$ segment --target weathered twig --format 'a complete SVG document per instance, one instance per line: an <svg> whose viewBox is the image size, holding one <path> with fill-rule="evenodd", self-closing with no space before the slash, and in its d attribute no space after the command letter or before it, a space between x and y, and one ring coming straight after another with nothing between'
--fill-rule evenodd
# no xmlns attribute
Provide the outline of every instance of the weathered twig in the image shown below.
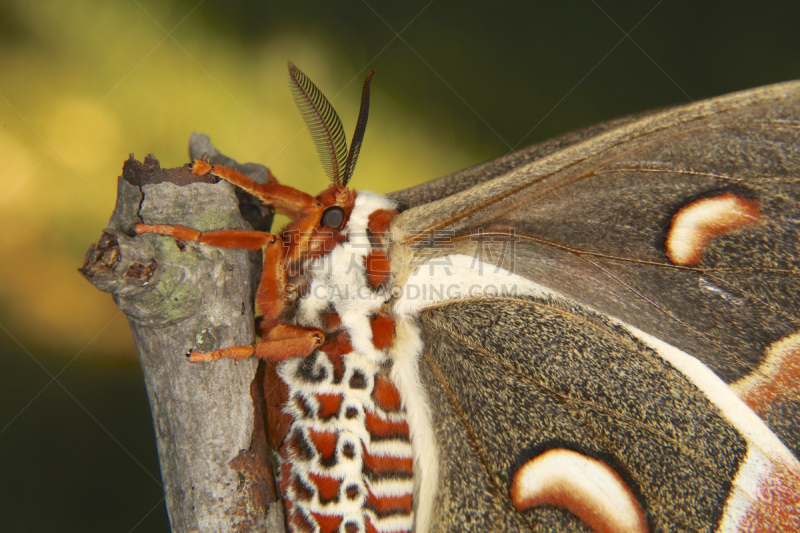
<svg viewBox="0 0 800 533"><path fill-rule="evenodd" d="M139 353L154 421L166 501L172 529L176 533L232 531L284 531L283 518L277 499L266 437L263 391L257 371L263 373L255 359L236 362L226 360L202 364L190 364L185 355L192 348L207 352L230 345L248 344L254 342L253 292L260 266L259 254L210 247L153 234L133 235L135 223L184 225L201 230L256 227L269 230L272 213L243 195L242 210L253 223L249 226L241 214L234 188L227 182L193 176L188 168L162 169L151 155L142 164L130 157L119 180L117 206L100 241L89 250L81 273L100 289L111 293L119 307L126 313ZM189 145L191 157L208 156L212 161L235 167L262 183L270 178L265 166L241 165L219 153L205 136L193 135Z"/></svg>

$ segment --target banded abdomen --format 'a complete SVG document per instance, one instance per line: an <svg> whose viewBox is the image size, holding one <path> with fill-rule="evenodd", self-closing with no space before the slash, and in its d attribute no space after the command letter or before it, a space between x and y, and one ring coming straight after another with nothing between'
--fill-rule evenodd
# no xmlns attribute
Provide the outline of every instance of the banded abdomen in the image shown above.
<svg viewBox="0 0 800 533"><path fill-rule="evenodd" d="M408 423L399 392L389 379L390 364L380 364L355 351L339 355L334 349L316 352L309 357L288 360L278 367L278 374L288 387L287 400L282 410L293 418L280 450L281 462L281 486L286 505L288 525L291 531L331 533L380 532L411 532L413 525L412 497L413 487L412 454Z"/></svg>

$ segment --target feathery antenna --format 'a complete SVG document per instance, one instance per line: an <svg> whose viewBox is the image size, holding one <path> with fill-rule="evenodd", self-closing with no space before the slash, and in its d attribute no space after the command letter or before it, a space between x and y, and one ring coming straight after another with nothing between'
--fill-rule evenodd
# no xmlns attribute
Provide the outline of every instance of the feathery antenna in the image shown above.
<svg viewBox="0 0 800 533"><path fill-rule="evenodd" d="M359 113L356 126L347 159L343 176L343 184L347 185L353 174L355 165L359 155L366 127L369 112L370 86L371 80L375 72L373 68L367 75L363 87Z"/></svg>
<svg viewBox="0 0 800 533"><path fill-rule="evenodd" d="M296 103L306 124L309 129L326 173L331 181L345 187L352 177L362 144L369 112L370 84L375 71L371 69L364 82L358 119L349 151L341 121L333 107L327 99L308 77L292 63L288 62L290 85Z"/></svg>
<svg viewBox="0 0 800 533"><path fill-rule="evenodd" d="M331 181L340 185L344 185L342 173L347 156L347 147L345 135L341 122L336 112L330 103L322 93L305 74L289 61L288 66L291 87L295 101L311 134L326 173Z"/></svg>

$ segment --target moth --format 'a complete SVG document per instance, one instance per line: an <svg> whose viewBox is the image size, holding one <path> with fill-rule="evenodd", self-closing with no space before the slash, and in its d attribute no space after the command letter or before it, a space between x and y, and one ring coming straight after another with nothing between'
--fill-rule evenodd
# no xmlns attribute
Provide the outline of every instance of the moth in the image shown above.
<svg viewBox="0 0 800 533"><path fill-rule="evenodd" d="M290 62L291 87L332 185L316 197L279 183L258 184L230 169L195 159L192 173L229 180L293 221L278 234L248 230L197 231L187 227L138 224L137 233L151 232L222 247L264 250L264 268L256 300L262 315L260 342L190 355L193 362L256 356L273 363L284 403L272 429L281 459L278 475L289 530L309 532L572 531L800 531L800 308L798 301L800 254L800 82L785 83L609 122L552 140L432 182L385 196L349 188L366 127L372 72L366 77L356 129L349 151L340 118L316 86Z"/></svg>

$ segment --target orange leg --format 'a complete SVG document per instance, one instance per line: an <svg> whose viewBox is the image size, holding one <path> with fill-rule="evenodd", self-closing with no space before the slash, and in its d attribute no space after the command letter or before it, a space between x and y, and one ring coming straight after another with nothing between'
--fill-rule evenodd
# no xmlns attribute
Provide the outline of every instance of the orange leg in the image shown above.
<svg viewBox="0 0 800 533"><path fill-rule="evenodd" d="M268 326L273 326L287 305L287 277L285 267L285 248L280 236L258 231L237 229L202 232L183 226L161 225L149 225L140 223L135 226L137 234L152 233L172 236L182 240L195 241L218 247L257 250L263 249L263 269L261 279L256 297L256 301Z"/></svg>
<svg viewBox="0 0 800 533"><path fill-rule="evenodd" d="M267 205L273 206L278 213L288 216L294 220L305 218L312 211L319 211L320 217L323 210L321 203L314 197L295 188L275 183L259 184L243 174L233 169L219 165L214 165L200 159L195 159L192 168L192 173L196 175L204 175L209 174L226 180L238 186L262 200Z"/></svg>
<svg viewBox="0 0 800 533"><path fill-rule="evenodd" d="M267 205L271 205L278 213L286 215L292 219L291 229L297 232L296 236L289 241L287 257L288 261L296 261L308 247L308 242L319 225L325 207L319 200L308 194L292 187L275 183L259 184L238 171L219 165L213 165L200 159L195 159L193 164L192 171L194 175L204 175L209 174L226 180L238 186L262 200Z"/></svg>
<svg viewBox="0 0 800 533"><path fill-rule="evenodd" d="M254 355L258 358L273 362L282 361L294 357L304 357L309 355L322 345L325 339L324 335L320 330L291 325L279 324L272 328L264 340L253 345L245 346L236 346L222 349L208 353L193 351L189 353L190 363L218 360L222 358L243 359Z"/></svg>
<svg viewBox="0 0 800 533"><path fill-rule="evenodd" d="M263 317L263 327L270 328L276 325L279 318L286 308L290 299L290 294L287 290L288 283L286 270L285 257L286 251L282 239L278 238L275 242L264 248L262 275L256 295L256 303Z"/></svg>
<svg viewBox="0 0 800 533"><path fill-rule="evenodd" d="M169 235L182 240L195 241L218 247L233 248L241 248L255 250L264 249L264 266L256 300L263 315L264 323L270 328L262 342L247 346L235 346L221 349L207 354L194 351L190 353L190 362L209 361L223 358L240 359L254 356L271 361L279 361L292 357L309 355L324 343L324 334L318 329L278 323L278 319L287 305L286 291L287 279L284 263L285 250L282 239L276 235L258 231L237 229L202 232L183 226L140 224L135 225L137 234L150 233Z"/></svg>
<svg viewBox="0 0 800 533"><path fill-rule="evenodd" d="M275 242L279 237L266 232L239 229L215 230L203 232L183 226L163 225L151 225L138 223L135 228L137 234L148 233L153 233L171 236L184 241L196 241L213 246L227 248L239 248L253 250L259 250L266 246Z"/></svg>

